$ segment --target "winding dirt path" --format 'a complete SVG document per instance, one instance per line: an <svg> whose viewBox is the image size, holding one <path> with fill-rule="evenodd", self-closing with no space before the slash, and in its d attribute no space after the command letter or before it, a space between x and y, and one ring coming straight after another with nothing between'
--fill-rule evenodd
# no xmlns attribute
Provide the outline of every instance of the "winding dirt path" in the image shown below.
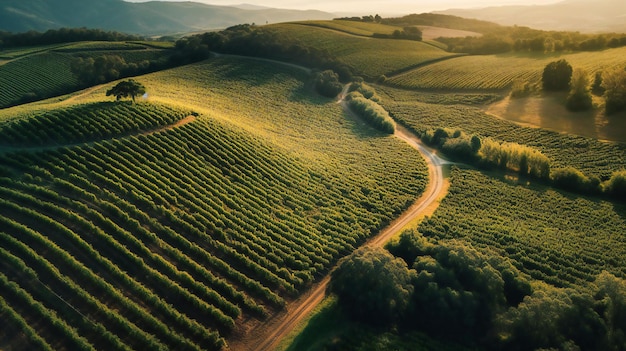
<svg viewBox="0 0 626 351"><path fill-rule="evenodd" d="M231 351L273 351L282 339L292 332L299 322L309 315L318 304L324 299L326 290L330 280L329 274L314 285L298 299L288 304L284 310L266 322L258 325L248 331L238 340L233 341L230 346ZM416 135L399 125L393 135L404 141L421 153L426 160L429 170L429 177L430 181L423 194L413 205L376 236L367 241L364 246L381 247L392 237L397 234L408 224L426 211L431 212L437 207L437 200L444 196L447 191L447 187L443 177L442 164L446 163L429 149L424 146ZM354 115L344 98L347 92L348 86L342 91L339 101L346 113Z"/></svg>

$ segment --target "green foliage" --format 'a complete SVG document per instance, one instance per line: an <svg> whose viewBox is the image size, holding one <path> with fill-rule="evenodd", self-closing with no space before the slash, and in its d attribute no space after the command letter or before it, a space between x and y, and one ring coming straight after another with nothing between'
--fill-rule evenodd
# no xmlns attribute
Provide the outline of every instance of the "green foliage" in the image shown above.
<svg viewBox="0 0 626 351"><path fill-rule="evenodd" d="M349 80L352 75L359 75L372 80L383 74L388 74L450 55L442 50L427 44L415 41L384 39L377 39L374 46L371 38L347 35L338 31L309 25L305 23L287 23L258 27L247 25L236 26L217 33L207 33L180 41L180 47L184 48L188 42L196 42L195 38L199 38L198 45L205 45L210 49L218 52L270 58L301 64L310 68L331 69L339 74L341 80ZM379 60L383 52L387 59Z"/></svg>
<svg viewBox="0 0 626 351"><path fill-rule="evenodd" d="M622 200L626 198L626 170L622 170L613 173L610 179L603 183L603 187L606 193L613 197L617 199L621 199Z"/></svg>
<svg viewBox="0 0 626 351"><path fill-rule="evenodd" d="M453 241L436 245L414 231L404 231L398 240L387 245L391 253L398 254L418 272L413 284L415 289L411 307L405 323L434 335L466 341L483 339L492 327L491 323L499 312L504 311L507 306L516 306L524 296L529 295L532 291L528 283L510 263L500 259L493 253L482 253L463 243Z"/></svg>
<svg viewBox="0 0 626 351"><path fill-rule="evenodd" d="M350 93L348 102L351 109L375 128L385 133L392 134L395 132L395 123L386 110L374 101L367 99L357 92Z"/></svg>
<svg viewBox="0 0 626 351"><path fill-rule="evenodd" d="M531 85L529 82L522 79L515 79L512 84L512 86L510 96L513 98L521 98L529 96L532 92L533 90Z"/></svg>
<svg viewBox="0 0 626 351"><path fill-rule="evenodd" d="M38 100L47 97L68 92L73 88L78 86L78 82L71 72L70 68L71 58L64 54L48 52L25 57L12 61L0 66L0 85L4 87L11 87L11 89L4 89L0 90L0 107L6 107Z"/></svg>
<svg viewBox="0 0 626 351"><path fill-rule="evenodd" d="M441 149L444 154L454 159L473 164L489 169L497 168L517 172L523 176L530 176L539 179L549 179L551 163L549 159L539 151L530 147L513 143L501 143L488 138L481 139L478 135L469 136L460 130L453 131L449 129L439 128L424 131L421 135L421 139L427 144Z"/></svg>
<svg viewBox="0 0 626 351"><path fill-rule="evenodd" d="M592 99L589 87L590 82L587 73L581 69L575 69L571 79L571 87L570 92L567 97L566 104L567 109L571 111L587 111L593 107Z"/></svg>
<svg viewBox="0 0 626 351"><path fill-rule="evenodd" d="M593 284L585 281L580 289L561 289L535 283L533 289L525 276L489 248L475 249L461 240L441 240L436 243L430 242L417 232L405 231L397 241L388 244L389 251L401 254L404 259L415 260L413 267L417 272L414 284L413 304L402 327L412 328L449 339L456 339L464 345L480 345L489 350L533 350L544 349L567 350L618 350L625 347L626 281L604 271L597 275Z"/></svg>
<svg viewBox="0 0 626 351"><path fill-rule="evenodd" d="M626 109L626 70L619 68L607 70L602 73L602 81L601 86L604 90L604 94L606 105L606 113L611 114Z"/></svg>
<svg viewBox="0 0 626 351"><path fill-rule="evenodd" d="M361 78L361 81L356 81L352 83L349 90L350 92L355 91L359 92L364 97L369 100L373 101L377 103L380 102L380 97L376 92L374 88L369 85L365 83L364 83Z"/></svg>
<svg viewBox="0 0 626 351"><path fill-rule="evenodd" d="M472 106L466 103L456 103L452 101L464 101L463 95L440 93L438 99L434 99L428 94L382 86L378 86L377 91L383 98L380 103L394 116L396 121L410 128L422 136L425 131L440 128L452 130L460 130L464 133L494 140L524 145L539 151L549 159L551 168L574 167L589 177L595 176L604 181L610 178L612 173L626 168L626 145L620 143L604 142L596 139L541 129L527 127L486 114L481 106Z"/></svg>
<svg viewBox="0 0 626 351"><path fill-rule="evenodd" d="M356 320L374 325L385 325L399 320L408 306L413 289L411 282L413 275L403 260L396 258L384 249L364 247L342 260L339 265L332 273L328 291L337 295L338 301L347 314Z"/></svg>
<svg viewBox="0 0 626 351"><path fill-rule="evenodd" d="M118 32L106 31L98 29L76 28L61 28L59 29L51 29L43 33L32 31L21 33L13 33L0 31L0 41L3 47L14 47L35 46L84 41L117 41L138 40L139 37Z"/></svg>
<svg viewBox="0 0 626 351"><path fill-rule="evenodd" d="M343 86L339 80L339 75L331 70L324 71L315 73L314 82L315 88L319 94L327 97L332 98L336 97L342 90Z"/></svg>
<svg viewBox="0 0 626 351"><path fill-rule="evenodd" d="M140 83L132 79L120 82L114 86L106 92L106 96L115 96L117 101L129 97L135 102L136 96L142 95L146 93L145 87Z"/></svg>
<svg viewBox="0 0 626 351"><path fill-rule="evenodd" d="M583 193L588 193L592 194L600 192L600 181L597 177L589 178L578 170L571 167L556 169L552 171L550 176L554 185L562 189Z"/></svg>
<svg viewBox="0 0 626 351"><path fill-rule="evenodd" d="M573 70L571 66L566 60L562 59L560 60L551 62L544 68L542 76L542 85L544 90L549 91L564 91L570 89L570 82L572 78L572 74Z"/></svg>

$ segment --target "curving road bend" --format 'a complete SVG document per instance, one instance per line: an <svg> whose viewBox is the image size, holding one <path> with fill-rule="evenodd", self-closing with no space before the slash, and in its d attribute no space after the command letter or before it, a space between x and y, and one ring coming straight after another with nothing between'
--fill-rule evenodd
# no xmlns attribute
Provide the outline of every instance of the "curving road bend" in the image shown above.
<svg viewBox="0 0 626 351"><path fill-rule="evenodd" d="M423 145L417 136L405 128L397 126L394 136L406 142L422 154L426 161L429 169L429 183L423 195L405 212L377 235L363 245L382 247L389 239L395 235L418 216L445 193L444 180L441 165L447 163ZM330 280L330 274L314 285L307 294L290 304L286 308L287 312L277 317L277 322L263 325L248 335L248 341L244 343L249 346L256 345L250 350L259 351L271 351L275 349L280 341L291 332L296 325L304 318L324 299L327 286ZM339 101L346 113L354 116L345 99L348 87L347 85L342 92ZM235 344L231 350L239 349ZM251 338L256 338L256 342L252 341Z"/></svg>

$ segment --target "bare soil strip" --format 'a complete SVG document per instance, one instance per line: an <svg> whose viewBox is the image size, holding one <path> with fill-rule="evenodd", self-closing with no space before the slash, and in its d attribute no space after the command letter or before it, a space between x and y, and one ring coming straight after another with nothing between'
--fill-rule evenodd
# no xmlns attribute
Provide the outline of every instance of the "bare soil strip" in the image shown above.
<svg viewBox="0 0 626 351"><path fill-rule="evenodd" d="M308 316L317 305L324 299L326 290L331 277L328 275L312 286L307 293L296 300L289 303L284 310L272 317L266 322L251 327L247 330L238 330L239 337L232 341L230 345L230 351L269 351L274 350L282 339L292 332L293 328L303 319ZM400 232L403 228L426 210L430 212L436 210L437 200L446 194L447 189L443 176L442 167L443 161L435 154L423 145L417 136L406 129L398 126L394 135L398 138L406 142L423 155L428 164L430 181L423 195L405 212L377 235L363 245L381 247L391 238ZM352 114L347 105L343 99L347 91L345 88L339 101L347 113Z"/></svg>

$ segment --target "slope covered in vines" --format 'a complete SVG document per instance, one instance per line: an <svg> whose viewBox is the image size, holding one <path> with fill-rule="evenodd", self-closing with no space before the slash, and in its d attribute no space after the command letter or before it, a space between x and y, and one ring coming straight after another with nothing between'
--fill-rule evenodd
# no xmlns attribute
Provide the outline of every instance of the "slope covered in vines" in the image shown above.
<svg viewBox="0 0 626 351"><path fill-rule="evenodd" d="M164 100L175 101L201 114L193 123L148 134L122 135L113 132L114 123L100 123L100 133L109 137L81 145L5 151L0 154L0 284L1 288L0 318L12 327L0 331L0 344L20 348L61 349L137 349L218 350L244 319L263 319L279 309L339 259L382 227L422 192L427 181L424 161L409 147L343 114L340 106L307 90L305 76L269 63L222 60L145 76L146 87ZM177 108L103 104L118 116L159 120L152 112L163 117ZM57 121L70 123L81 108L61 109ZM21 131L26 138L39 132L26 118ZM275 102L259 110L260 100ZM85 101L95 101L103 97L85 96ZM185 90L171 88L185 82ZM51 114L36 114L35 120Z"/></svg>

